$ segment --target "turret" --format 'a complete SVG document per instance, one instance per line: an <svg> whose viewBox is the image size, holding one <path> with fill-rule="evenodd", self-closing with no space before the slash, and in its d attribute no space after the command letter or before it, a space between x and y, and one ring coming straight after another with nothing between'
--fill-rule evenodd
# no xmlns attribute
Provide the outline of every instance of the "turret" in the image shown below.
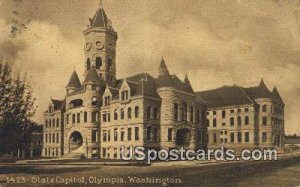
<svg viewBox="0 0 300 187"><path fill-rule="evenodd" d="M68 85L66 87L67 94L70 94L76 91L81 88L81 84L76 71L74 70L69 81Z"/></svg>

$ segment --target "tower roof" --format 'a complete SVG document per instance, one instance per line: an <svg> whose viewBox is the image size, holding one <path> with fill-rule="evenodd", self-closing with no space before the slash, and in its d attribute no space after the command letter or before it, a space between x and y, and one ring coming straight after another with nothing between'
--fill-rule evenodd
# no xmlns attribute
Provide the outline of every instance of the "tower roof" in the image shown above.
<svg viewBox="0 0 300 187"><path fill-rule="evenodd" d="M97 11L93 17L90 21L91 21L91 27L97 27L104 28L108 28L109 22L110 21L107 16L102 6L102 2L100 2L100 5Z"/></svg>
<svg viewBox="0 0 300 187"><path fill-rule="evenodd" d="M164 58L162 58L159 68L160 69L167 69L167 68Z"/></svg>
<svg viewBox="0 0 300 187"><path fill-rule="evenodd" d="M272 92L271 95L272 100L277 103L281 105L284 105L284 103L276 87L274 87Z"/></svg>
<svg viewBox="0 0 300 187"><path fill-rule="evenodd" d="M101 81L94 66L91 66L91 67L87 72L84 82L85 83L94 83L98 84L102 82Z"/></svg>
<svg viewBox="0 0 300 187"><path fill-rule="evenodd" d="M76 71L74 70L69 81L68 85L65 87L70 88L80 88L81 86L81 84L78 76Z"/></svg>

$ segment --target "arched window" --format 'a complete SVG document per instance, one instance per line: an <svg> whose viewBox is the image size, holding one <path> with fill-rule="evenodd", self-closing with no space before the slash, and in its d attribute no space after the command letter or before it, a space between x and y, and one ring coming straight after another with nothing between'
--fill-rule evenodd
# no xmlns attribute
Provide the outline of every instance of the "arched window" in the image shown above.
<svg viewBox="0 0 300 187"><path fill-rule="evenodd" d="M55 126L55 119L53 119L52 124L54 128Z"/></svg>
<svg viewBox="0 0 300 187"><path fill-rule="evenodd" d="M124 114L124 109L122 107L121 112L121 119L124 119L125 113Z"/></svg>
<svg viewBox="0 0 300 187"><path fill-rule="evenodd" d="M59 118L57 118L56 122L56 126L59 127Z"/></svg>
<svg viewBox="0 0 300 187"><path fill-rule="evenodd" d="M249 125L249 117L247 115L245 118L245 125Z"/></svg>
<svg viewBox="0 0 300 187"><path fill-rule="evenodd" d="M135 118L138 118L139 116L139 107L137 105L135 108Z"/></svg>
<svg viewBox="0 0 300 187"><path fill-rule="evenodd" d="M239 126L243 123L242 122L240 115L237 119L237 122Z"/></svg>
<svg viewBox="0 0 300 187"><path fill-rule="evenodd" d="M194 120L194 110L193 106L191 106L190 111L190 121L193 122Z"/></svg>
<svg viewBox="0 0 300 187"><path fill-rule="evenodd" d="M187 121L187 104L184 102L182 105L182 121Z"/></svg>
<svg viewBox="0 0 300 187"><path fill-rule="evenodd" d="M151 117L151 107L149 107L151 106L147 107L147 119L150 119Z"/></svg>
<svg viewBox="0 0 300 187"><path fill-rule="evenodd" d="M234 126L234 117L231 117L230 120L230 125L233 126Z"/></svg>
<svg viewBox="0 0 300 187"><path fill-rule="evenodd" d="M131 118L132 114L131 116L132 111L133 110L129 107L127 111L127 115L128 119L132 119Z"/></svg>
<svg viewBox="0 0 300 187"><path fill-rule="evenodd" d="M51 128L51 119L49 119L49 128Z"/></svg>
<svg viewBox="0 0 300 187"><path fill-rule="evenodd" d="M90 58L88 58L86 63L86 67L88 71L89 70L91 66L91 63Z"/></svg>
<svg viewBox="0 0 300 187"><path fill-rule="evenodd" d="M118 112L116 108L114 111L114 120L118 120Z"/></svg>
<svg viewBox="0 0 300 187"><path fill-rule="evenodd" d="M48 120L45 120L45 125L46 127L44 128L48 128Z"/></svg>
<svg viewBox="0 0 300 187"><path fill-rule="evenodd" d="M178 105L176 102L174 105L174 120L177 121L178 121Z"/></svg>
<svg viewBox="0 0 300 187"><path fill-rule="evenodd" d="M153 113L153 118L156 119L158 118L158 109L156 108L154 108Z"/></svg>
<svg viewBox="0 0 300 187"><path fill-rule="evenodd" d="M102 65L102 61L101 57L97 57L96 60L96 69L100 69L100 68Z"/></svg>

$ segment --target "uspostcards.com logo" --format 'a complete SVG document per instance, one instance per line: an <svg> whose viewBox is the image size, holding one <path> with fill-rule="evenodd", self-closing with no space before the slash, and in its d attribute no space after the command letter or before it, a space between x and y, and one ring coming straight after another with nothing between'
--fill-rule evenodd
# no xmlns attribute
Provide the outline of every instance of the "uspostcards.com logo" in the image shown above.
<svg viewBox="0 0 300 187"><path fill-rule="evenodd" d="M228 149L221 147L218 149L206 149L208 150L201 149L195 150L189 149L185 149L182 147L179 149L168 149L170 150L162 149L159 150L155 149L151 149L143 147L121 147L121 159L127 161L131 160L142 161L146 161L147 164L151 164L151 162L156 161L183 161L202 160L202 161L206 160L229 161L241 161L239 160L247 161L252 160L256 161L260 161L265 160L265 161L276 160L278 159L277 154L277 150L273 149L262 149L264 150L258 149L251 150L249 149L245 149L236 154L236 151L232 149Z"/></svg>

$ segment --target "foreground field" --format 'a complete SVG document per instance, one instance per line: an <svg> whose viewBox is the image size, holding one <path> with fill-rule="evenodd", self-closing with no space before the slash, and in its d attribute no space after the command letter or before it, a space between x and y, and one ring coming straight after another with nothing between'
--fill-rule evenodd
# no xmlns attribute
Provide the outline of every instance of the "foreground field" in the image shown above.
<svg viewBox="0 0 300 187"><path fill-rule="evenodd" d="M137 186L300 186L300 157L294 158L284 159L279 161L257 162L207 163L194 162L184 163L169 163L165 165L161 164L150 166L104 166L86 163L86 164L75 163L71 164L60 164L30 165L1 165L0 174L1 186L60 186L68 182L70 186ZM6 184L8 179L11 184Z"/></svg>

